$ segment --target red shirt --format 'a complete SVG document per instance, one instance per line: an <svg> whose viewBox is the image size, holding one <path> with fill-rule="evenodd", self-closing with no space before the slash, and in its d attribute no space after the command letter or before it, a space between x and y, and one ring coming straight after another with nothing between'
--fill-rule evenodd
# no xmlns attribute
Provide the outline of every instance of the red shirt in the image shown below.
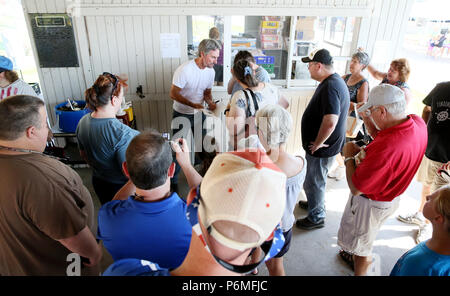
<svg viewBox="0 0 450 296"><path fill-rule="evenodd" d="M427 127L423 120L418 115L408 115L408 120L402 123L387 129L380 131L372 142L365 148L366 156L356 169L352 177L352 181L355 187L370 199L378 201L391 201L396 197L400 195L406 190L418 169L424 155L427 144Z"/></svg>

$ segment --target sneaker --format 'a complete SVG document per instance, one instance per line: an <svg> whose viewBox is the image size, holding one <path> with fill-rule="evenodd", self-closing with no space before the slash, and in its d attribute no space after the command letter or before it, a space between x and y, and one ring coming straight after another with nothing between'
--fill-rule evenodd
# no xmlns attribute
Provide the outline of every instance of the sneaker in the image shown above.
<svg viewBox="0 0 450 296"><path fill-rule="evenodd" d="M306 216L304 219L299 219L296 221L296 225L297 227L305 230L309 230L317 228L321 228L324 227L324 219L319 220L317 223L314 223L310 221Z"/></svg>
<svg viewBox="0 0 450 296"><path fill-rule="evenodd" d="M417 233L415 239L416 244L420 244L420 243L425 241L431 238L432 234L432 227L431 223L425 223L422 227L421 225L417 231Z"/></svg>
<svg viewBox="0 0 450 296"><path fill-rule="evenodd" d="M397 218L400 221L405 223L418 225L421 226L425 223L425 219L422 218L419 212L416 212L416 213L408 215L398 215Z"/></svg>
<svg viewBox="0 0 450 296"><path fill-rule="evenodd" d="M338 180L338 181L344 178L346 174L346 170L344 166L337 166L335 169L328 173L327 177L332 178Z"/></svg>
<svg viewBox="0 0 450 296"><path fill-rule="evenodd" d="M307 210L308 208L308 202L306 201L299 201L298 204L301 209L303 209Z"/></svg>

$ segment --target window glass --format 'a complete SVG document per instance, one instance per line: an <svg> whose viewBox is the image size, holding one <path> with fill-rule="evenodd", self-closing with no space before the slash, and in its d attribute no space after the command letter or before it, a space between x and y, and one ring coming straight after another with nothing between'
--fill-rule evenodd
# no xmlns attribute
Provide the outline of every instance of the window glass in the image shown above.
<svg viewBox="0 0 450 296"><path fill-rule="evenodd" d="M334 58L334 65L335 71L342 76L346 71L347 65L353 50L352 45L356 34L354 34L356 21L356 17L313 17L315 16L305 17L297 17L293 54L292 74L290 79L302 80L301 85L311 85L308 67L301 62L301 58L308 55L313 49L326 48Z"/></svg>
<svg viewBox="0 0 450 296"><path fill-rule="evenodd" d="M222 47L217 63L214 67L216 73L215 78L215 85L219 86L223 86L223 44L224 20L223 16L188 16L188 49L188 59L195 59L198 55L198 47L200 42L204 39L216 39L221 43Z"/></svg>
<svg viewBox="0 0 450 296"><path fill-rule="evenodd" d="M232 34L231 39L231 58L230 65L233 65L235 55L242 50L247 50L254 56L257 64L267 70L271 79L274 80L286 78L286 70L288 55L288 41L290 21L290 17L278 16L232 16L231 23L231 30Z"/></svg>

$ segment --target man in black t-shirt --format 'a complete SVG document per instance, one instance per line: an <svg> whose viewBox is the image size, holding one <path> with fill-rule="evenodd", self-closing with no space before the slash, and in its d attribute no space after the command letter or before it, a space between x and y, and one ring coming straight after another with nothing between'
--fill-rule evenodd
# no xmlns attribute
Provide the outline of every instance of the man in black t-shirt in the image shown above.
<svg viewBox="0 0 450 296"><path fill-rule="evenodd" d="M308 202L300 201L299 206L308 210L308 216L302 219L297 219L296 226L303 229L323 228L326 213L324 199L328 171L333 161L335 155L341 151L345 142L345 135L347 111L349 107L350 101L348 88L342 78L334 72L333 65L333 59L327 49L320 49L312 52L309 56L302 59L303 62L308 64L309 71L312 79L320 82L302 117L301 129L302 135L302 143L303 147L306 152L307 168L306 178L304 184L304 188Z"/></svg>
<svg viewBox="0 0 450 296"><path fill-rule="evenodd" d="M425 219L422 213L426 198L430 194L448 183L438 172L439 168L450 160L450 81L437 84L435 88L431 91L423 101L425 105L423 110L422 117L427 124L428 136L428 142L426 152L418 171L418 181L422 183L421 203L417 212L409 215L399 215L397 219L406 223L419 225L419 230L417 231L415 241L419 243L431 237L431 225L429 221Z"/></svg>

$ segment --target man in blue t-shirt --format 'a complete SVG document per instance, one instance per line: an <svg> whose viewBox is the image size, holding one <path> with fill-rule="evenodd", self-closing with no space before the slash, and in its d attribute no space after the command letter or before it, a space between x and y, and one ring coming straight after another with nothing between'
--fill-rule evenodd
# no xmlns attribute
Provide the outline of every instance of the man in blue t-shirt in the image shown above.
<svg viewBox="0 0 450 296"><path fill-rule="evenodd" d="M158 132L145 132L135 137L130 143L126 153L126 160L123 164L124 173L130 180L121 190L113 201L107 203L101 207L98 217L98 238L102 240L104 245L115 261L126 258L139 258L157 263L163 268L173 269L181 265L189 249L192 230L190 223L186 220L186 203L175 193L170 191L170 178L174 175L175 165L172 160L172 154L170 144Z"/></svg>
<svg viewBox="0 0 450 296"><path fill-rule="evenodd" d="M350 101L348 88L342 78L334 72L333 59L327 49L314 50L308 57L301 58L303 62L308 64L308 68L312 79L320 82L303 115L301 125L302 144L306 153L307 171L304 186L307 202L301 201L299 206L308 210L308 216L297 220L296 226L307 230L324 227L325 215L325 190L328 171L333 161L334 156L342 150L345 140L346 119Z"/></svg>
<svg viewBox="0 0 450 296"><path fill-rule="evenodd" d="M391 272L390 276L450 276L450 185L446 185L432 194L428 196L422 212L426 218L431 221L433 231L431 239L421 243L406 253L399 259Z"/></svg>

